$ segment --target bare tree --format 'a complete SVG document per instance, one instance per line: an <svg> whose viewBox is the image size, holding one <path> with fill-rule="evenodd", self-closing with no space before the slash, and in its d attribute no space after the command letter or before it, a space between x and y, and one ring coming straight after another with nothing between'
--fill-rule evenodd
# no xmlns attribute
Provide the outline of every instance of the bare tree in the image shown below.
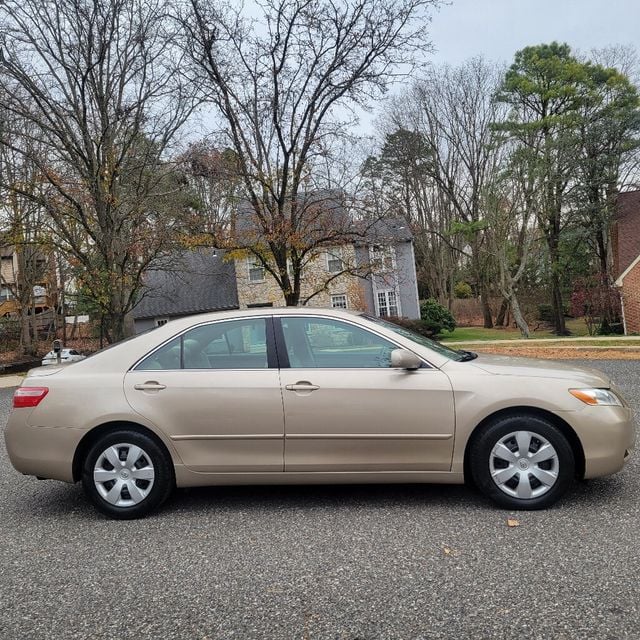
<svg viewBox="0 0 640 640"><path fill-rule="evenodd" d="M353 108L364 107L383 94L391 82L410 73L427 47L428 10L437 5L440 0L266 0L258 4L259 16L252 22L232 3L213 4L203 0L189 0L189 9L180 16L184 37L184 47L192 63L185 70L191 82L203 87L203 97L213 104L224 125L225 144L234 149L249 204L244 233L236 236L236 243L251 252L278 284L288 305L297 305L301 297L301 272L318 248L339 244L355 232L347 218L337 219L332 209L336 188L323 173L336 141L345 136L355 118ZM332 194L323 208L317 196L323 184Z"/></svg>
<svg viewBox="0 0 640 640"><path fill-rule="evenodd" d="M488 248L485 233L487 222L483 199L485 190L500 164L501 147L493 144L493 124L504 116L505 109L493 99L501 77L499 68L481 58L474 58L458 67L444 66L433 68L413 86L409 93L397 100L387 116L396 126L420 132L428 149L429 161L425 163L425 169L436 187L438 194L437 203L446 211L455 213L448 232L461 234L466 239L459 251L469 256L472 275L482 303L485 328L493 326L489 297L491 285L491 253Z"/></svg>
<svg viewBox="0 0 640 640"><path fill-rule="evenodd" d="M20 347L23 354L32 356L37 353L38 331L34 287L47 283L49 297L54 294L55 282L50 282L53 271L51 261L51 250L43 220L46 213L35 201L42 187L38 169L28 157L43 152L38 143L30 140L29 124L15 120L14 128L21 130L21 140L14 140L14 144L27 144L30 149L23 149L28 153L18 153L9 147L0 145L0 182L8 187L0 188L3 205L0 214L0 244L13 251L11 273L0 272L0 284L10 292L15 301L20 321Z"/></svg>
<svg viewBox="0 0 640 640"><path fill-rule="evenodd" d="M181 63L167 16L165 0L7 0L0 5L0 26L3 44L0 53L0 105L8 115L0 143L19 153L25 153L38 169L45 188L39 194L36 202L47 210L53 239L76 269L77 282L100 309L108 341L121 339L125 331L125 317L136 303L145 270L167 250L176 218L166 207L166 197L180 188L164 158L195 103L185 93L176 71ZM11 130L15 118L30 123L33 137L45 148L45 154L30 154L28 146L14 143L20 132ZM24 196L30 196L17 185L3 185Z"/></svg>

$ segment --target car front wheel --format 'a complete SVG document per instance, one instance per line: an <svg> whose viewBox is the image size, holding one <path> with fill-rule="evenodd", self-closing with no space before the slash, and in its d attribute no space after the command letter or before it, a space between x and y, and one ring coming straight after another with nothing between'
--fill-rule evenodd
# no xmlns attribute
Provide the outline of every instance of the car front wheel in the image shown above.
<svg viewBox="0 0 640 640"><path fill-rule="evenodd" d="M503 417L490 424L472 443L470 453L470 468L474 481L483 493L500 505L509 509L526 510L543 509L555 503L566 491L574 479L575 471L575 460L571 446L557 426L540 416L522 414Z"/></svg>
<svg viewBox="0 0 640 640"><path fill-rule="evenodd" d="M88 497L101 512L113 518L122 519L132 519L142 517L162 504L170 494L174 484L171 460L161 446L152 438L144 434L129 430L119 430L100 437L90 449L84 461L82 477L83 488Z"/></svg>

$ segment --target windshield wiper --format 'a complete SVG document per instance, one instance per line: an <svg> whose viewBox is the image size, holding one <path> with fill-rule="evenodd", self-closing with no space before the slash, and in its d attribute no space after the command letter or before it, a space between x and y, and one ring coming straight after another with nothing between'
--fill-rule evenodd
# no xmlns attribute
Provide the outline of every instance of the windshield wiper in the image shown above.
<svg viewBox="0 0 640 640"><path fill-rule="evenodd" d="M460 361L464 362L473 360L477 358L478 354L474 352L465 350L458 350L458 353L462 354Z"/></svg>

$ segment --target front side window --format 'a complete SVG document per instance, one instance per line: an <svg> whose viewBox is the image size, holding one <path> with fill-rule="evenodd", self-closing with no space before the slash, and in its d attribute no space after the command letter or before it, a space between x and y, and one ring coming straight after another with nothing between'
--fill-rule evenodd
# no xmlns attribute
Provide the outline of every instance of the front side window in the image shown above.
<svg viewBox="0 0 640 640"><path fill-rule="evenodd" d="M137 370L196 369L259 369L268 367L265 319L261 318L214 323L193 328L168 343L149 356L136 367Z"/></svg>
<svg viewBox="0 0 640 640"><path fill-rule="evenodd" d="M281 319L290 368L390 368L390 354L397 347L389 341L360 327L348 323L326 318L291 317Z"/></svg>

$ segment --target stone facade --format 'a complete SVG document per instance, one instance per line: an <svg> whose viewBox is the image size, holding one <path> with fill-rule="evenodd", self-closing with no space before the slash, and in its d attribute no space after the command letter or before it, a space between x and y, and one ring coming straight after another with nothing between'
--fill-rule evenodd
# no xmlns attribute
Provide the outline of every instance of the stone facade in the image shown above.
<svg viewBox="0 0 640 640"><path fill-rule="evenodd" d="M309 306L330 308L339 296L344 296L347 310L366 310L365 294L363 289L364 279L348 273L343 273L332 279L332 274L329 270L328 260L334 253L339 255L343 262L345 269L354 267L356 258L354 245L346 245L340 248L329 250L329 257L326 251L318 252L304 268L302 276L301 301L311 296ZM281 290L275 280L268 272L264 271L262 279L258 279L259 268L250 257L239 257L235 261L239 307L269 306L280 307L285 306L285 300Z"/></svg>

